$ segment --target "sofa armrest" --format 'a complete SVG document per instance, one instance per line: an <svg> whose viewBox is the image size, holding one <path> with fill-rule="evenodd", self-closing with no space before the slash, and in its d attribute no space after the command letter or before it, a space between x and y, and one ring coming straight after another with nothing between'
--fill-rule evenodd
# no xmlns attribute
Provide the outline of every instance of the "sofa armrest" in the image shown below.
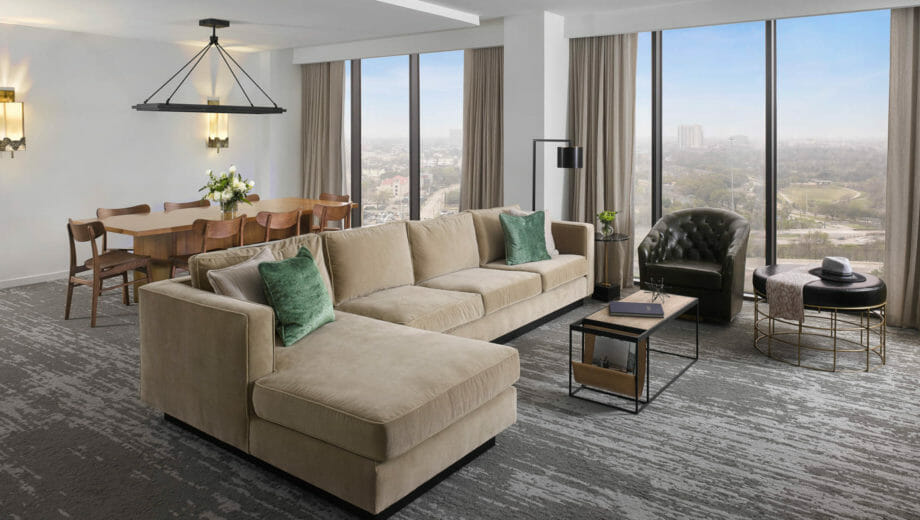
<svg viewBox="0 0 920 520"><path fill-rule="evenodd" d="M572 254L585 256L587 264L587 295L591 294L594 288L595 244L595 228L593 224L567 221L553 221L551 230L557 248L561 254Z"/></svg>
<svg viewBox="0 0 920 520"><path fill-rule="evenodd" d="M271 307L234 299L190 287L187 279L148 283L139 289L140 355L140 391L142 400L167 414L244 451L249 452L248 434L251 405L250 395L252 382L274 371L274 315Z"/></svg>

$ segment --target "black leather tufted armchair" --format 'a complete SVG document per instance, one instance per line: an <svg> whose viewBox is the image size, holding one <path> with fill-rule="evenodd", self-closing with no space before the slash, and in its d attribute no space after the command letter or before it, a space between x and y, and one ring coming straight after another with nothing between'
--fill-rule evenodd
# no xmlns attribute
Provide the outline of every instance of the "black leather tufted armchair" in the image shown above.
<svg viewBox="0 0 920 520"><path fill-rule="evenodd" d="M746 219L731 211L708 208L694 208L670 213L657 222L638 247L638 254L641 288L648 288L648 281L663 279L666 292L699 298L701 315L705 318L718 321L731 321L742 307L746 255L750 226Z"/></svg>

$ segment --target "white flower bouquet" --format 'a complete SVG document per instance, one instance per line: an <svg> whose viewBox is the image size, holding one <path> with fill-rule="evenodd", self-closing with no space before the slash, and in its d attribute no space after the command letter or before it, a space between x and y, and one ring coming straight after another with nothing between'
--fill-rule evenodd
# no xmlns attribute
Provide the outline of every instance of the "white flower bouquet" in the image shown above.
<svg viewBox="0 0 920 520"><path fill-rule="evenodd" d="M228 172L222 172L216 176L211 169L207 171L208 179L208 183L198 191L207 191L203 199L217 202L220 204L222 212L228 213L235 211L239 202L251 203L247 198L248 193L253 189L255 183L251 180L244 180L237 170L235 166L231 165Z"/></svg>

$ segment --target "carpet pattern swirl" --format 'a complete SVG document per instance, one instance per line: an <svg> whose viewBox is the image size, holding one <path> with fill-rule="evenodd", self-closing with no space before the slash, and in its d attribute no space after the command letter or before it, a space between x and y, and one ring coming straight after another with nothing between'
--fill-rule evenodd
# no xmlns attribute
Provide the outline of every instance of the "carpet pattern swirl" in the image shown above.
<svg viewBox="0 0 920 520"><path fill-rule="evenodd" d="M686 518L729 519L774 518L920 518L920 332L889 328L888 364L870 373L824 373L797 368L766 358L751 347L753 305L749 303L731 326L702 325L701 358L638 417L567 396L568 324L601 307L592 302L509 342L521 353L518 422L498 438L495 446L392 516L399 519ZM73 320L62 321L65 283L51 282L0 291L0 518L221 518L334 519L355 517L355 513L278 473L240 457L173 424L138 399L139 353L136 306L124 307L115 291L102 299L98 329L89 328L89 291L76 291ZM654 347L690 353L694 324L680 320L654 337ZM685 360L652 354L652 390L680 370Z"/></svg>

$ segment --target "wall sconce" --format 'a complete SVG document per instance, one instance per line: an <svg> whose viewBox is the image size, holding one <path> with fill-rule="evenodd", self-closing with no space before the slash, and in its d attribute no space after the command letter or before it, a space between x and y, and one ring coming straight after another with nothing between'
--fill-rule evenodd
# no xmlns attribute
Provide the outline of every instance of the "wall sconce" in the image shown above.
<svg viewBox="0 0 920 520"><path fill-rule="evenodd" d="M4 87L0 87L0 152L9 150L12 158L15 151L25 150L24 123L23 102L15 102L15 92L13 88Z"/></svg>
<svg viewBox="0 0 920 520"><path fill-rule="evenodd" d="M207 148L217 148L217 153L219 153L221 148L229 148L229 122L227 113L208 113L208 135ZM207 105L219 105L219 98L208 98Z"/></svg>

